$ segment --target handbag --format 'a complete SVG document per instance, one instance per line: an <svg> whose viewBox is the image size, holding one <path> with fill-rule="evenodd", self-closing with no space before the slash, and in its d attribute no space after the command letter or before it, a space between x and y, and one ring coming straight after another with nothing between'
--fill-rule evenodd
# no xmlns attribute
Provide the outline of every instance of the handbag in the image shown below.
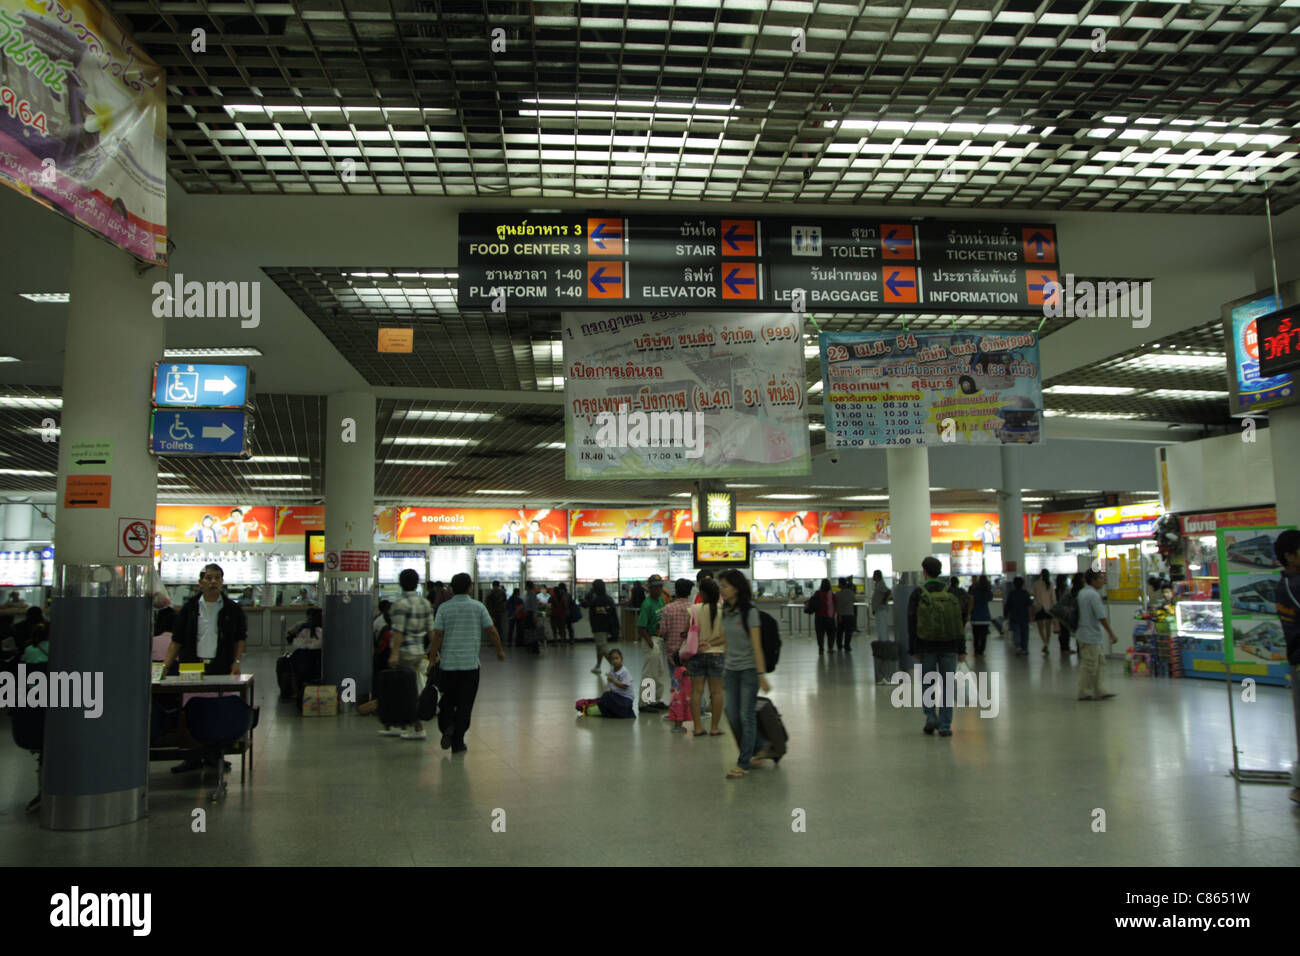
<svg viewBox="0 0 1300 956"><path fill-rule="evenodd" d="M686 633L686 639L677 652L680 660L684 662L689 660L698 654L699 632L698 619L692 614L690 624Z"/></svg>
<svg viewBox="0 0 1300 956"><path fill-rule="evenodd" d="M439 692L434 679L434 674L430 673L429 677L421 694L418 701L417 714L419 720L423 722L432 721L437 715L439 696Z"/></svg>

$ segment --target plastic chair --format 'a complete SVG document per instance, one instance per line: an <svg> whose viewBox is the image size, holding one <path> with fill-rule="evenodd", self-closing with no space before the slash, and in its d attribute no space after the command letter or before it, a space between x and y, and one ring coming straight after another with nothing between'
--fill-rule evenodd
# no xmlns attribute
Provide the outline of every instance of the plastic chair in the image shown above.
<svg viewBox="0 0 1300 956"><path fill-rule="evenodd" d="M224 755L226 749L242 741L254 725L254 710L244 701L236 695L226 695L213 698L196 698L185 705L184 709L187 729L190 736L203 747L204 755L215 764L217 771L217 786L210 798L215 802L223 798L227 789Z"/></svg>

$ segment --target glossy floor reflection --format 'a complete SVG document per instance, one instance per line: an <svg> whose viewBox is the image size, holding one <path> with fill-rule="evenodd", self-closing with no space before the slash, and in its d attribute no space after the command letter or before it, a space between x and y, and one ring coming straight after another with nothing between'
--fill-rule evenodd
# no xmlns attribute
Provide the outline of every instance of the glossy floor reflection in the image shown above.
<svg viewBox="0 0 1300 956"><path fill-rule="evenodd" d="M209 805L210 783L174 778L164 763L152 765L149 819L133 825L86 833L47 832L22 809L35 790L34 758L12 746L7 718L0 719L0 863L7 865L707 864L1294 865L1300 860L1300 815L1282 786L1239 785L1225 774L1231 763L1226 692L1221 682L1130 678L1117 660L1107 664L1106 680L1116 700L1080 703L1074 699L1077 658L1007 658L1003 641L991 640L987 667L1001 676L1001 713L983 720L975 709L957 713L952 739L923 736L920 712L891 706L891 687L873 685L869 647L819 657L810 638L787 640L772 692L792 738L783 763L736 782L723 779L736 754L730 736L694 739L673 733L658 713L626 721L575 718L573 700L598 694L591 645L548 650L540 659L512 653L504 664L486 653L467 754L454 757L436 743L378 738L376 719L355 715L305 720L276 698L271 652L249 652L262 706L255 777L241 787L237 767L225 804ZM1256 703L1236 707L1244 766L1289 768L1296 755L1290 699L1285 689L1263 687ZM207 832L191 832L191 810L207 809ZM640 652L628 650L628 667L639 674ZM1105 832L1093 832L1098 809L1105 812Z"/></svg>

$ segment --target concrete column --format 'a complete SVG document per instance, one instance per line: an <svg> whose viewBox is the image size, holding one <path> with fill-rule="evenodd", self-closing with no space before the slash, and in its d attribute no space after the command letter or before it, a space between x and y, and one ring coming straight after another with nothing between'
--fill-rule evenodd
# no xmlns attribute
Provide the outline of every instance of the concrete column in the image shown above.
<svg viewBox="0 0 1300 956"><path fill-rule="evenodd" d="M1269 425L1268 431L1270 441L1278 524L1300 526L1300 483L1295 480L1300 463L1300 406L1292 406L1268 411Z"/></svg>
<svg viewBox="0 0 1300 956"><path fill-rule="evenodd" d="M325 547L327 555L323 604L324 611L323 674L324 683L337 685L348 679L354 679L358 698L371 694L373 598L373 521L376 399L372 393L349 392L332 394L327 399L325 478ZM369 560L366 573L329 569L330 552L364 552Z"/></svg>
<svg viewBox="0 0 1300 956"><path fill-rule="evenodd" d="M53 829L86 829L111 826L140 819L147 807L151 610L147 574L153 543L140 558L119 558L119 518L154 519L157 463L147 449L153 363L161 359L165 336L164 322L152 315L152 284L162 273L154 269L138 277L135 260L84 230L73 230L70 307L67 318L58 479L58 514L54 538L56 559L49 672L81 675L81 689L98 689L100 715L90 718L84 706L47 709L41 825ZM66 483L91 473L110 479L106 507L63 507ZM80 440L111 444L111 464L90 470L70 464L71 446Z"/></svg>
<svg viewBox="0 0 1300 956"><path fill-rule="evenodd" d="M891 553L895 575L894 596L894 634L899 647L899 665L901 670L910 671L911 661L908 644L907 609L912 590L922 582L921 561L931 553L930 503L928 449L923 446L886 449L887 479L890 501Z"/></svg>
<svg viewBox="0 0 1300 956"><path fill-rule="evenodd" d="M1023 523L1023 507L1021 499L1019 448L1013 445L1002 445L1000 450L1002 481L998 496L1000 531L1000 545L1004 576L1023 576L1025 572L1025 541Z"/></svg>

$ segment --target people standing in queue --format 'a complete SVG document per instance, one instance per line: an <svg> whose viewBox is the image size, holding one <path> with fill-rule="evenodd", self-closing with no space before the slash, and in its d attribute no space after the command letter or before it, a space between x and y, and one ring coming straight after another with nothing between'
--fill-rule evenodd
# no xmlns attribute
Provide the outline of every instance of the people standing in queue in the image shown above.
<svg viewBox="0 0 1300 956"><path fill-rule="evenodd" d="M892 591L885 583L881 570L877 569L873 572L871 597L870 595L872 615L875 625L878 641L889 641L889 612L885 607L892 597Z"/></svg>
<svg viewBox="0 0 1300 956"><path fill-rule="evenodd" d="M836 627L836 644L846 652L851 652L851 641L856 629L856 603L857 593L851 577L840 578L840 586L835 595Z"/></svg>
<svg viewBox="0 0 1300 956"><path fill-rule="evenodd" d="M499 581L492 581L490 590L485 597L484 603L498 631L503 637L506 633L506 612L507 594Z"/></svg>
<svg viewBox="0 0 1300 956"><path fill-rule="evenodd" d="M205 675L238 675L247 638L247 621L243 609L223 593L225 572L218 564L210 563L202 569L199 582L199 593L185 602L179 614L173 638L164 658L164 673L169 674L174 663L203 663ZM191 758L172 768L172 772L177 773L200 769L203 764L202 760Z"/></svg>
<svg viewBox="0 0 1300 956"><path fill-rule="evenodd" d="M727 772L727 777L733 779L748 775L758 741L756 714L758 691L770 692L770 686L765 676L766 668L761 640L761 623L758 609L754 605L750 583L743 573L734 569L727 569L718 576L718 587L723 606L721 614L726 643L724 688L724 705L728 721L739 738L739 752L736 766Z"/></svg>
<svg viewBox="0 0 1300 956"><path fill-rule="evenodd" d="M499 662L506 660L499 633L485 606L469 596L472 580L469 574L463 572L453 576L451 584L452 597L438 608L433 624L433 631L429 654L430 665L437 665L440 670L441 703L439 713L439 726L442 733L441 747L462 754L468 749L465 741L480 680L480 649L483 636L488 637L495 646Z"/></svg>
<svg viewBox="0 0 1300 956"><path fill-rule="evenodd" d="M648 594L640 606L637 622L637 636L645 645L640 688L650 688L653 694L653 700L641 702L641 710L667 710L665 697L670 685L670 676L664 642L659 636L659 622L666 603L663 593L663 579L659 574L653 574L647 580Z"/></svg>
<svg viewBox="0 0 1300 956"><path fill-rule="evenodd" d="M508 630L509 642L511 646L516 646L520 638L522 629L523 609L524 601L520 594L520 589L515 587L506 603L506 613L508 621Z"/></svg>
<svg viewBox="0 0 1300 956"><path fill-rule="evenodd" d="M820 586L810 599L813 605L815 631L819 654L824 654L826 643L832 652L836 649L835 635L836 629L836 621L835 600L829 579L822 579Z"/></svg>

